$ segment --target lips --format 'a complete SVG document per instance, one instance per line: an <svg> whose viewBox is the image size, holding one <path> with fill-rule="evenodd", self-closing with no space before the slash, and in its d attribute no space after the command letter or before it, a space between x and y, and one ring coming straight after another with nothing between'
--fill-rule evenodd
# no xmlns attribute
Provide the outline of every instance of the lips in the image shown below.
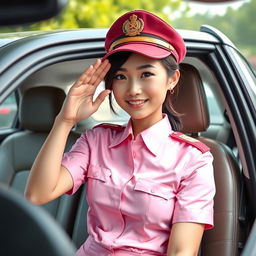
<svg viewBox="0 0 256 256"><path fill-rule="evenodd" d="M130 106L134 108L138 108L143 106L148 100L137 99L135 100L128 100L126 101L129 105Z"/></svg>
<svg viewBox="0 0 256 256"><path fill-rule="evenodd" d="M138 101L128 101L129 104L133 105L137 105L141 104L145 102L145 100L142 100Z"/></svg>

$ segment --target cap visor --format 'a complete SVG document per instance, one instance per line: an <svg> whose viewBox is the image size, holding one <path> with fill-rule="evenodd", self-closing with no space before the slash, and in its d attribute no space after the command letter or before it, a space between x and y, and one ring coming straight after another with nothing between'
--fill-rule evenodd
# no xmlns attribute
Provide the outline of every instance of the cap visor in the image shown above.
<svg viewBox="0 0 256 256"><path fill-rule="evenodd" d="M114 53L124 51L128 51L136 53L155 59L161 59L166 57L173 53L169 51L159 47L153 45L145 44L133 43L131 44L126 44L119 47L113 50L105 55L102 60L104 60Z"/></svg>

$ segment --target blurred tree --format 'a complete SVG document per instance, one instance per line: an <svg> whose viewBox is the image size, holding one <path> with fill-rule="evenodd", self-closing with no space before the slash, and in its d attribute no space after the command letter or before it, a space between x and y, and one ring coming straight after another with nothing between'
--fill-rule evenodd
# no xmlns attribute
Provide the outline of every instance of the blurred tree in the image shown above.
<svg viewBox="0 0 256 256"><path fill-rule="evenodd" d="M255 21L256 21L255 17L256 13L256 0L251 0L251 1L244 4L237 12L235 18L236 16L237 22L235 28L235 36L237 40L239 39L240 44L248 44L256 46L256 26ZM229 14L232 15L232 14L233 13Z"/></svg>
<svg viewBox="0 0 256 256"><path fill-rule="evenodd" d="M68 5L60 15L52 19L30 25L24 26L1 28L0 32L7 32L33 30L71 29L80 28L109 27L113 22L117 18L125 12L135 9L144 9L152 12L161 17L168 22L172 24L177 28L199 30L201 24L208 24L217 28L229 37L239 48L243 49L246 56L252 55L256 55L256 28L255 24L256 0L247 0L237 11L229 7L224 15L212 15L209 13L201 14L197 14L193 16L189 16L189 5L182 0L108 0L69 0ZM174 14L179 13L178 17Z"/></svg>
<svg viewBox="0 0 256 256"><path fill-rule="evenodd" d="M210 15L210 13L201 14L197 14L190 17L188 13L174 20L174 26L178 28L199 30L201 24L207 24L213 26L221 31L231 39L237 47L241 48L246 56L252 55L256 55L256 27L255 23L256 5L256 0L251 0L244 3L240 8L236 10L229 7L224 15Z"/></svg>
<svg viewBox="0 0 256 256"><path fill-rule="evenodd" d="M128 0L130 1L124 0L69 0L67 7L64 10L59 16L46 21L41 22L37 23L27 26L9 28L9 31L36 30L66 29L83 28L92 28L97 27L99 28L108 27L121 15L128 11L135 9L144 9L152 12L161 17L166 21L170 22L171 13L178 11L182 4L182 0Z"/></svg>

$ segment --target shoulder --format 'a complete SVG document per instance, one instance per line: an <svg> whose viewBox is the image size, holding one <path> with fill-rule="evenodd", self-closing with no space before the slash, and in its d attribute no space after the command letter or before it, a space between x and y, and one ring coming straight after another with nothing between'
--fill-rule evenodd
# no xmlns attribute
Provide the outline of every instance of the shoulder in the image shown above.
<svg viewBox="0 0 256 256"><path fill-rule="evenodd" d="M95 129L98 130L96 129L103 130L119 131L123 131L125 128L125 126L114 124L106 123L102 123L93 127L94 131Z"/></svg>
<svg viewBox="0 0 256 256"><path fill-rule="evenodd" d="M210 151L210 148L206 145L200 141L194 138L184 134L180 132L174 132L169 136L173 139L181 143L185 143L185 144L193 147L197 149L203 153Z"/></svg>
<svg viewBox="0 0 256 256"><path fill-rule="evenodd" d="M93 127L93 128L86 131L83 135L87 142L91 145L97 145L100 143L106 145L107 145L113 141L113 140L122 135L123 132L125 128L125 126L118 125L114 124L103 123Z"/></svg>
<svg viewBox="0 0 256 256"><path fill-rule="evenodd" d="M107 136L114 137L119 134L120 134L124 131L125 127L125 126L114 124L105 123L101 123L101 124L94 126L87 134L87 136L94 136L98 137Z"/></svg>
<svg viewBox="0 0 256 256"><path fill-rule="evenodd" d="M121 131L126 128L125 127L125 126L115 124L107 123L101 123L101 124L94 126L94 128L92 129L98 128L109 129L114 130Z"/></svg>

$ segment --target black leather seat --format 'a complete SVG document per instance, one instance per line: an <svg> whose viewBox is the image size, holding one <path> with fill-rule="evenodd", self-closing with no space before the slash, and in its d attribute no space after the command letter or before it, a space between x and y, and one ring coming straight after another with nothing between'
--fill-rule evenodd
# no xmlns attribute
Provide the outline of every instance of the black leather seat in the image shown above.
<svg viewBox="0 0 256 256"><path fill-rule="evenodd" d="M242 219L241 212L241 191L242 185L241 180L242 178L238 163L230 149L225 145L220 142L200 136L200 132L206 131L209 125L209 115L204 88L199 73L196 68L188 64L181 64L181 79L179 83L179 87L177 91L177 95L174 95L174 109L183 114L182 118L183 128L182 132L187 133L209 146L214 157L214 174L216 186L216 195L214 199L214 219L215 227L211 230L206 231L203 238L201 246L201 255L206 256L236 256L241 254L239 248L243 242L246 228L239 220Z"/></svg>
<svg viewBox="0 0 256 256"><path fill-rule="evenodd" d="M1 243L0 250L0 255L7 256L18 255L35 256L44 256L48 255L59 256L75 256L75 249L69 238L66 234L56 223L51 217L50 215L37 206L33 205L28 202L19 194L9 187L0 185L0 203L1 207L0 216L1 223L0 234L0 239Z"/></svg>
<svg viewBox="0 0 256 256"><path fill-rule="evenodd" d="M53 124L55 117L60 110L65 97L65 93L62 89L46 86L31 88L26 91L21 99L19 111L19 119L22 130L7 137L2 143L0 147L0 182L9 186L23 194L28 176L32 165L36 156L47 136ZM79 195L69 196L65 195L49 203L42 206L45 209L52 215L69 234L72 232L75 212ZM74 132L71 132L67 144L67 149L73 144L79 135Z"/></svg>

